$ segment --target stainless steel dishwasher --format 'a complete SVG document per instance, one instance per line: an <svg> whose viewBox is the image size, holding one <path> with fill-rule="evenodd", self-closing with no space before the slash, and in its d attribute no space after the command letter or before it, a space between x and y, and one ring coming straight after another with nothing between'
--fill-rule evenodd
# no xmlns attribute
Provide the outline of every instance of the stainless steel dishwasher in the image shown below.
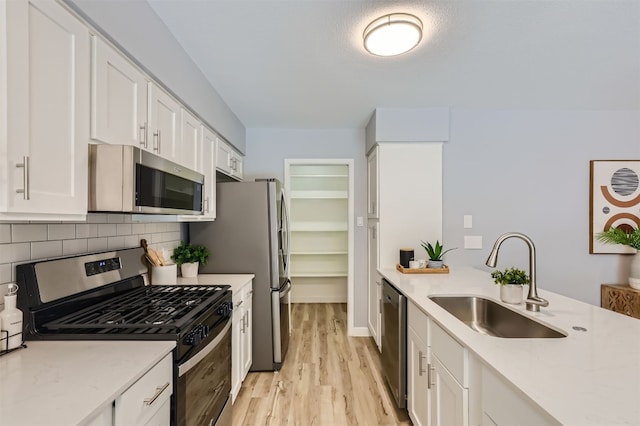
<svg viewBox="0 0 640 426"><path fill-rule="evenodd" d="M388 385L399 408L406 408L406 317L407 305L406 298L394 287L386 280L383 278L382 299L382 369Z"/></svg>

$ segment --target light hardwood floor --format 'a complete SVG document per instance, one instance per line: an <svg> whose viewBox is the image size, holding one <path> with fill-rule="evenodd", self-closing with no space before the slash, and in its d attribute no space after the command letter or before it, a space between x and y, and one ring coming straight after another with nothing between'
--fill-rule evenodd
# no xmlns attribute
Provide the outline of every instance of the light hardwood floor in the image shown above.
<svg viewBox="0 0 640 426"><path fill-rule="evenodd" d="M282 368L279 372L252 372L248 374L233 406L233 425L332 425L412 425L405 411L396 409L381 373L379 355L375 342L369 337L348 337L346 331L346 304L292 304L292 332L289 349Z"/></svg>

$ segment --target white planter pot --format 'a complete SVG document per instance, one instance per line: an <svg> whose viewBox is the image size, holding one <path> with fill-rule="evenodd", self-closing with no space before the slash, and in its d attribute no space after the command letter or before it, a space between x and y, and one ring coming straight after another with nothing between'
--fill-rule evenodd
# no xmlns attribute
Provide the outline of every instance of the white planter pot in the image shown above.
<svg viewBox="0 0 640 426"><path fill-rule="evenodd" d="M505 285L500 285L500 297L503 302L517 305L522 303L523 297L523 285L511 284L507 284Z"/></svg>
<svg viewBox="0 0 640 426"><path fill-rule="evenodd" d="M631 263L630 268L630 272L628 281L630 286L636 289L640 289L640 250L634 256Z"/></svg>
<svg viewBox="0 0 640 426"><path fill-rule="evenodd" d="M194 262L196 263L185 263L181 265L181 271L182 277L196 277L198 274L199 262Z"/></svg>
<svg viewBox="0 0 640 426"><path fill-rule="evenodd" d="M433 260L428 260L427 265L428 268L443 268L443 261L441 260L437 261Z"/></svg>

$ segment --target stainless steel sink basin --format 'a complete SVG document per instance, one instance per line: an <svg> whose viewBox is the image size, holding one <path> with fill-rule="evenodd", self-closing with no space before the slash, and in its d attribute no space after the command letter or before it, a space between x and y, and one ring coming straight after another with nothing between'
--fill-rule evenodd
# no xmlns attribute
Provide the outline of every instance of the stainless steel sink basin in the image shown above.
<svg viewBox="0 0 640 426"><path fill-rule="evenodd" d="M468 326L479 333L492 336L506 338L558 338L567 337L564 333L548 327L500 304L489 299L475 296L429 296L430 299Z"/></svg>

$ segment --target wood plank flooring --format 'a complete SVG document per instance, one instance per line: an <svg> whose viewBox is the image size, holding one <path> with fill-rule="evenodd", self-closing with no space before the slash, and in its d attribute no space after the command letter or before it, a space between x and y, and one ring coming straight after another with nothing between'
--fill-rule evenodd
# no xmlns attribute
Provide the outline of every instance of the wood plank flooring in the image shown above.
<svg viewBox="0 0 640 426"><path fill-rule="evenodd" d="M412 425L405 410L396 409L381 372L378 350L372 337L348 337L346 331L346 304L314 304L301 303L292 305L292 318L293 330L288 351L282 369L278 372L250 372L245 380L233 406L233 426L282 425Z"/></svg>

